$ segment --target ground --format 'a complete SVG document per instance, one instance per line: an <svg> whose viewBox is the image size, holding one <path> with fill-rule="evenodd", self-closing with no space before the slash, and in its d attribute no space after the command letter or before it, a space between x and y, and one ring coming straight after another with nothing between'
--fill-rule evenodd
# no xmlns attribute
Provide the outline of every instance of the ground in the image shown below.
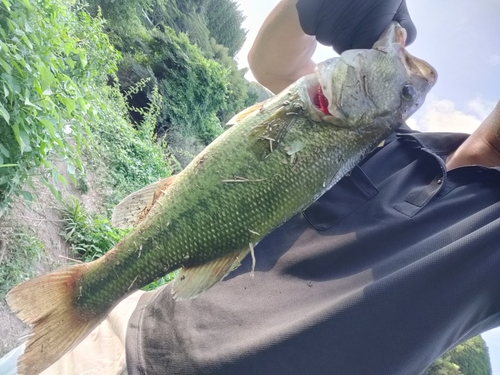
<svg viewBox="0 0 500 375"><path fill-rule="evenodd" d="M0 267L4 266L1 261L9 250L9 233L13 227L22 227L31 228L37 237L43 244L43 250L39 259L33 267L34 274L40 274L71 263L71 257L70 248L61 236L61 219L58 207L60 203L56 201L49 189L41 183L35 183L36 201L31 203L24 202L18 199L7 217L0 219ZM10 311L4 299L0 299L0 357L22 343L29 332L29 328L16 318ZM90 188L87 193L83 194L70 183L66 186L60 186L64 197L76 196L89 212L97 212L101 204L101 196L92 175L87 172L86 181ZM65 169L62 163L59 168L61 173ZM65 177L70 181L69 176Z"/></svg>

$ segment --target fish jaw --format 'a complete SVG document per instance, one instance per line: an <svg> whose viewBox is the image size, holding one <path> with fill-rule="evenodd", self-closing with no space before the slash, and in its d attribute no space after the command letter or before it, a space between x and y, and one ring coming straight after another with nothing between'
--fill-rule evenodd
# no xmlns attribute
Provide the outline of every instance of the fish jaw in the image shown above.
<svg viewBox="0 0 500 375"><path fill-rule="evenodd" d="M437 72L429 63L410 54L405 47L407 36L406 30L397 22L392 22L380 37L378 41L374 44L373 49L383 52L390 51L395 52L399 58L405 69L407 74L407 80L406 85L412 85L415 89L420 94L418 99L414 101L413 105L404 110L402 120L409 118L423 103L426 95L432 88L436 84L438 76Z"/></svg>
<svg viewBox="0 0 500 375"><path fill-rule="evenodd" d="M398 23L393 21L370 50L347 50L340 57L327 60L317 65L314 79L310 78L307 82L314 83L318 86L308 88L309 101L317 104L313 106L314 115L324 121L358 128L369 126L373 121L385 119L394 127L394 123L401 123L411 116L423 103L426 95L437 81L437 74L434 68L426 62L411 55L405 48L406 32Z"/></svg>

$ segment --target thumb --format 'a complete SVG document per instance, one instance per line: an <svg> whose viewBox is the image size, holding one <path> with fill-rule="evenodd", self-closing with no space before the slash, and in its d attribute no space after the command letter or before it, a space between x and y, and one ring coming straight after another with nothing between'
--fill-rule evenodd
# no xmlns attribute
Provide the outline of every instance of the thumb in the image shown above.
<svg viewBox="0 0 500 375"><path fill-rule="evenodd" d="M409 14L406 3L406 0L403 0L398 10L395 15L394 20L398 22L405 29L407 33L407 38L406 43L407 45L411 44L415 40L417 33L416 28Z"/></svg>

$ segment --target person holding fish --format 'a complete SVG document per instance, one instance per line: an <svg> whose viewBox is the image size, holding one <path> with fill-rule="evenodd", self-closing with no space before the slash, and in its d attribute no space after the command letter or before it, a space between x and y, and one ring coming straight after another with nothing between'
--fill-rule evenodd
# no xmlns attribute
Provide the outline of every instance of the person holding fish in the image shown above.
<svg viewBox="0 0 500 375"><path fill-rule="evenodd" d="M418 133L403 125L436 81L436 73L430 65L410 55L404 47L417 36L404 0L281 0L266 19L248 57L254 76L278 96L236 115L233 127L214 145L219 152L232 133L256 143L260 163L277 163L281 168L271 176L290 176L273 186L265 179L234 177L217 182L227 190L236 189L251 197L237 214L240 221L269 208L262 220L285 208L250 191L270 185L288 200L298 199L309 184L319 182L313 197L283 224L279 216L268 228L259 221L241 232L250 239L242 250L189 268L185 253L176 281L153 292L133 292L150 279L123 268L133 255L138 267L168 269L152 249L127 247L148 237L149 227L132 217L128 204L160 190L147 186L117 207L116 223L133 223L140 229L97 263L68 269L24 283L9 292L8 305L35 327L17 371L21 374L420 374L443 352L473 336L500 325L500 137L500 104L472 135ZM196 179L211 167L210 152L200 155L177 180L161 181L162 205L168 206L170 190L180 191L191 170ZM332 46L342 57L316 65L310 60L317 41ZM76 292L65 310L46 293L52 283ZM218 212L196 216L200 231L218 221ZM22 346L0 361L0 373L9 373L7 367L25 350ZM137 211L151 222L161 209L154 207ZM98 271L107 267L128 280L120 282ZM176 231L176 222L165 220L168 234ZM247 152L242 142L232 154ZM211 235L224 247L215 229ZM185 237L196 237L196 226ZM41 300L32 292L35 284ZM336 169L331 177L324 170ZM108 283L98 288L103 277Z"/></svg>

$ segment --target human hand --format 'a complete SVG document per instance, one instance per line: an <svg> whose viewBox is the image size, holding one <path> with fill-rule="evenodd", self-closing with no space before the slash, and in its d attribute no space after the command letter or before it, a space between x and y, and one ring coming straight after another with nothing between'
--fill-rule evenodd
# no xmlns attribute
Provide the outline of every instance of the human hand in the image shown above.
<svg viewBox="0 0 500 375"><path fill-rule="evenodd" d="M483 122L462 144L453 154L449 155L446 161L446 167L449 170L468 165L480 165L488 167L496 167L500 166L500 100L491 113Z"/></svg>
<svg viewBox="0 0 500 375"><path fill-rule="evenodd" d="M298 0L296 5L299 16L300 24L306 34L314 35L319 43L332 47L339 54L348 49L365 48L371 48L392 20L397 21L407 32L407 44L411 44L416 36L416 29L409 15L405 0Z"/></svg>

